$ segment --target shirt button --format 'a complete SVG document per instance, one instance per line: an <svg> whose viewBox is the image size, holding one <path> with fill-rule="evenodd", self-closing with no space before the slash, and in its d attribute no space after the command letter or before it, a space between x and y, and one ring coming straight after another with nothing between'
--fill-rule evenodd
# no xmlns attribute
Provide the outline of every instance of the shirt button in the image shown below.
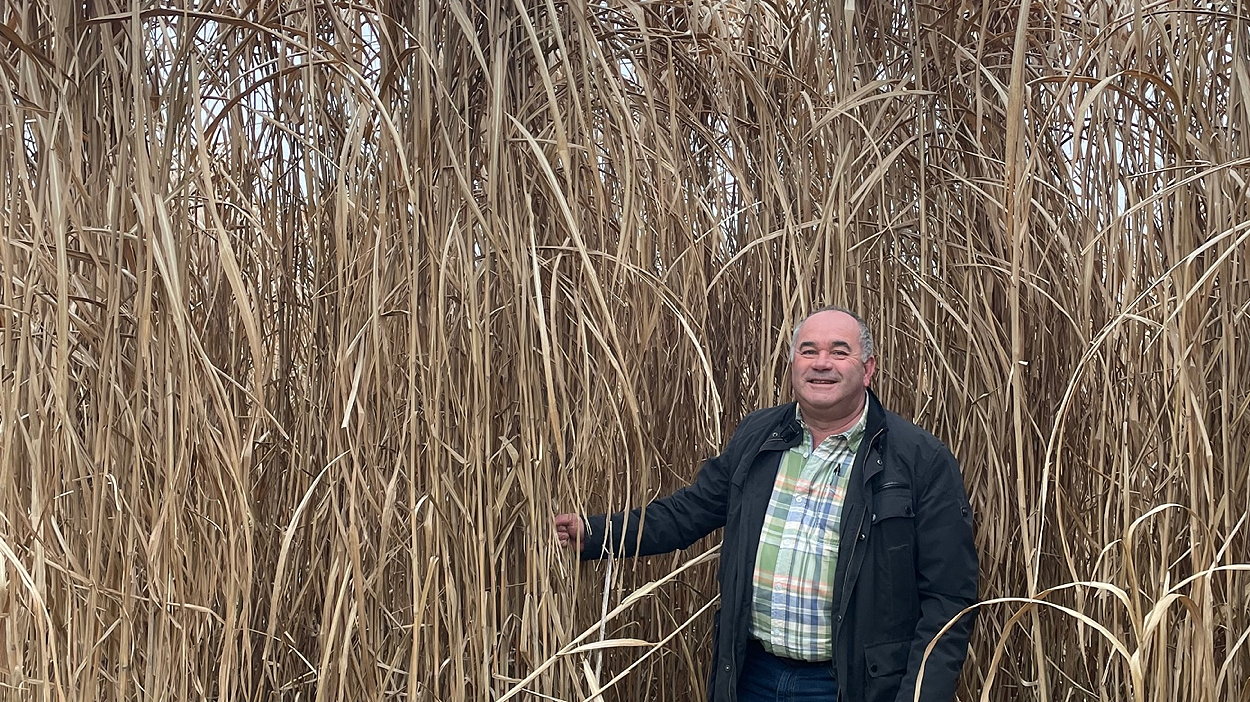
<svg viewBox="0 0 1250 702"><path fill-rule="evenodd" d="M732 668L728 665L727 664L724 668L724 670L728 672Z"/></svg>

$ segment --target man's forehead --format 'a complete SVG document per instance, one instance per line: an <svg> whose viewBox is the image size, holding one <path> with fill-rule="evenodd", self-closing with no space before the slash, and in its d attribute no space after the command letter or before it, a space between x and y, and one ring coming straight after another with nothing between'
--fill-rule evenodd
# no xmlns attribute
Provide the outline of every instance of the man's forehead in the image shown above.
<svg viewBox="0 0 1250 702"><path fill-rule="evenodd" d="M849 315L836 311L827 311L812 316L805 320L800 328L798 336L800 343L811 340L825 340L832 339L845 340L849 342L859 340L859 326L855 319Z"/></svg>
<svg viewBox="0 0 1250 702"><path fill-rule="evenodd" d="M824 334L826 335L807 335L800 337L799 344L805 344L834 343L850 343L855 339L853 337L842 335Z"/></svg>

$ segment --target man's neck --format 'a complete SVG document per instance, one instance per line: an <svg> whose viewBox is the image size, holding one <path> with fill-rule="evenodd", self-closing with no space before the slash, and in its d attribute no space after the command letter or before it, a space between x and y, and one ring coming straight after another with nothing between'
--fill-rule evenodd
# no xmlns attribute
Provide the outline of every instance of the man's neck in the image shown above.
<svg viewBox="0 0 1250 702"><path fill-rule="evenodd" d="M826 438L847 432L856 424L866 409L866 394L862 402L850 413L841 417L833 418L828 418L813 416L801 410L804 423L813 438L813 448L819 446Z"/></svg>

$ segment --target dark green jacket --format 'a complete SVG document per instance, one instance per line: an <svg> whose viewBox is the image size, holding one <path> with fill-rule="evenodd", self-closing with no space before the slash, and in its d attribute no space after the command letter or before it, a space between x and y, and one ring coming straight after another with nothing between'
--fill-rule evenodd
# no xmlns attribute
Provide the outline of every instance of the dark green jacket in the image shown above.
<svg viewBox="0 0 1250 702"><path fill-rule="evenodd" d="M956 461L948 449L932 435L883 408L870 391L866 433L855 458L841 525L841 543L836 571L834 664L842 701L851 702L911 702L923 652L937 631L977 598L978 563L973 541L972 514ZM721 454L706 461L692 484L632 512L587 517L582 559L659 554L687 547L718 528L725 527L718 574L722 602L717 617L709 698L715 702L734 702L749 631L751 584L760 531L781 456L802 439L794 403L753 412L743 419ZM951 701L964 659L973 616L966 616L940 639L925 665L921 701Z"/></svg>

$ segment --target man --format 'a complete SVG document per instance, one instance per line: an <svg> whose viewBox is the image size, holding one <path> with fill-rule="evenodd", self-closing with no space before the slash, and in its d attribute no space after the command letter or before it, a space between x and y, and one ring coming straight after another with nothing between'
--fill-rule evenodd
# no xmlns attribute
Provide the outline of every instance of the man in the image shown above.
<svg viewBox="0 0 1250 702"><path fill-rule="evenodd" d="M935 437L883 408L869 388L877 363L869 330L861 318L842 308L825 308L812 313L795 329L791 349L791 381L797 402L757 411L744 418L720 455L706 461L692 484L632 512L587 517L565 513L555 518L557 537L567 546L578 548L582 559L658 554L686 547L718 528L725 527L718 574L722 604L716 620L709 698L717 702L768 700L843 700L847 702L911 702L926 647L943 626L977 598L977 567L971 512L956 460ZM946 702L952 698L966 651L972 616L966 616L938 640L925 665L920 700Z"/></svg>

